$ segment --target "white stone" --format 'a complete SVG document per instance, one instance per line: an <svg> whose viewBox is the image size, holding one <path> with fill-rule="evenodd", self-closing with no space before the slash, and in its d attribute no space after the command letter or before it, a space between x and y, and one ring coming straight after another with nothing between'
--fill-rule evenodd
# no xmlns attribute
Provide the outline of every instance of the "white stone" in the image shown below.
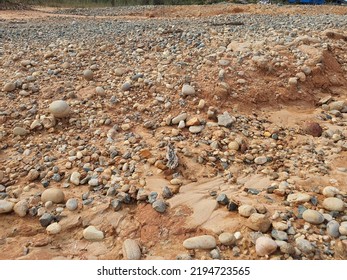
<svg viewBox="0 0 347 280"><path fill-rule="evenodd" d="M47 226L46 230L48 234L53 235L58 234L61 230L61 225L56 222L54 223L53 223L48 226Z"/></svg>
<svg viewBox="0 0 347 280"><path fill-rule="evenodd" d="M225 233L221 233L218 238L219 238L220 243L223 245L229 246L235 244L236 240L236 236L235 238L234 234L227 232L223 232Z"/></svg>
<svg viewBox="0 0 347 280"><path fill-rule="evenodd" d="M182 92L183 96L187 96L196 94L195 93L195 89L191 86L186 84L184 84L182 88Z"/></svg>
<svg viewBox="0 0 347 280"><path fill-rule="evenodd" d="M28 211L29 207L29 206L28 202L26 200L22 200L20 201L15 204L13 209L16 214L21 217L27 216L26 215Z"/></svg>
<svg viewBox="0 0 347 280"><path fill-rule="evenodd" d="M262 165L266 163L267 161L267 157L265 156L258 156L260 157L256 157L254 160L255 163L259 165Z"/></svg>
<svg viewBox="0 0 347 280"><path fill-rule="evenodd" d="M41 201L44 203L48 201L52 201L54 203L60 203L64 202L65 196L63 191L59 189L55 188L49 188L51 189L47 189L42 193L41 197Z"/></svg>
<svg viewBox="0 0 347 280"><path fill-rule="evenodd" d="M324 200L322 204L325 209L331 211L343 211L344 209L344 203L341 199L333 197L329 197L325 199Z"/></svg>
<svg viewBox="0 0 347 280"><path fill-rule="evenodd" d="M186 120L187 116L187 113L183 113L173 118L171 122L173 124L179 124L181 120L182 121Z"/></svg>
<svg viewBox="0 0 347 280"><path fill-rule="evenodd" d="M315 210L308 209L304 211L302 216L304 220L312 224L320 224L324 222L324 216L319 212Z"/></svg>
<svg viewBox="0 0 347 280"><path fill-rule="evenodd" d="M89 226L83 230L83 237L88 240L91 241L99 241L103 239L104 237L104 236L103 232L97 229L93 226Z"/></svg>
<svg viewBox="0 0 347 280"><path fill-rule="evenodd" d="M232 141L228 144L228 148L231 150L238 151L240 147L240 144L236 141Z"/></svg>
<svg viewBox="0 0 347 280"><path fill-rule="evenodd" d="M339 188L338 190L336 187L328 186L324 188L322 192L322 194L326 197L333 197L338 194L340 194Z"/></svg>
<svg viewBox="0 0 347 280"><path fill-rule="evenodd" d="M97 86L99 87L96 87L95 91L97 95L104 96L105 95L105 91L103 87Z"/></svg>
<svg viewBox="0 0 347 280"><path fill-rule="evenodd" d="M63 118L69 116L70 112L71 112L70 109L69 105L64 101L62 100L56 100L51 103L49 107L49 111L51 112L53 116L59 118Z"/></svg>
<svg viewBox="0 0 347 280"><path fill-rule="evenodd" d="M256 241L255 249L258 256L263 256L270 255L276 251L278 246L276 242L270 238L265 236L260 236Z"/></svg>
<svg viewBox="0 0 347 280"><path fill-rule="evenodd" d="M341 235L347 235L347 222L342 222L339 228L339 231Z"/></svg>
<svg viewBox="0 0 347 280"><path fill-rule="evenodd" d="M191 126L189 127L189 131L194 134L200 133L204 128L204 126L202 125L198 126Z"/></svg>
<svg viewBox="0 0 347 280"><path fill-rule="evenodd" d="M78 203L77 199L73 198L69 198L71 199L68 199L65 205L68 210L73 211L77 209L78 207Z"/></svg>
<svg viewBox="0 0 347 280"><path fill-rule="evenodd" d="M248 217L247 218L251 216L252 214L257 212L255 208L254 207L250 205L244 204L245 205L241 205L238 209L239 214L244 217Z"/></svg>
<svg viewBox="0 0 347 280"><path fill-rule="evenodd" d="M141 258L141 250L137 241L132 239L126 239L123 243L122 249L124 258L128 260L140 260Z"/></svg>
<svg viewBox="0 0 347 280"><path fill-rule="evenodd" d="M200 235L202 236L198 236L186 239L185 241L184 239L183 246L187 249L212 249L216 247L216 241L214 237L210 235Z"/></svg>
<svg viewBox="0 0 347 280"><path fill-rule="evenodd" d="M8 213L12 211L14 207L14 203L4 200L0 200L0 214L3 213Z"/></svg>
<svg viewBox="0 0 347 280"><path fill-rule="evenodd" d="M289 194L287 198L287 201L293 203L302 203L310 201L311 197L311 196L305 193L299 193L301 192L297 193Z"/></svg>
<svg viewBox="0 0 347 280"><path fill-rule="evenodd" d="M70 177L70 182L77 186L80 184L80 178L81 174L80 173L75 171L75 172L72 173Z"/></svg>
<svg viewBox="0 0 347 280"><path fill-rule="evenodd" d="M84 78L89 81L92 80L93 80L94 74L92 70L88 69L86 69L83 73Z"/></svg>

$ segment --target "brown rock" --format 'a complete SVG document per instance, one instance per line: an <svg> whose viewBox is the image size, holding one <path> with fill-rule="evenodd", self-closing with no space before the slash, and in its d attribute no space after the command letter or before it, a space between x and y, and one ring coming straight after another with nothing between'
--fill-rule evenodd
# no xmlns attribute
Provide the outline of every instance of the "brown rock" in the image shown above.
<svg viewBox="0 0 347 280"><path fill-rule="evenodd" d="M247 219L246 226L255 231L259 231L263 233L267 232L269 229L271 225L271 221L263 214L254 213Z"/></svg>
<svg viewBox="0 0 347 280"><path fill-rule="evenodd" d="M309 122L304 124L303 130L305 134L311 135L315 137L319 137L321 136L323 131L321 127L318 123L314 122Z"/></svg>

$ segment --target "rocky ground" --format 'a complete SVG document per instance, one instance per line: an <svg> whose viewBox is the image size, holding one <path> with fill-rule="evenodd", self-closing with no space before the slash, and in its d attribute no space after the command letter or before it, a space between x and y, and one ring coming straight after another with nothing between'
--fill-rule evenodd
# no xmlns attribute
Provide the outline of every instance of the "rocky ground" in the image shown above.
<svg viewBox="0 0 347 280"><path fill-rule="evenodd" d="M0 12L0 228L0 259L347 259L347 7L325 6L272 6L223 4L210 6L176 7L130 7L126 8L5 11Z"/></svg>

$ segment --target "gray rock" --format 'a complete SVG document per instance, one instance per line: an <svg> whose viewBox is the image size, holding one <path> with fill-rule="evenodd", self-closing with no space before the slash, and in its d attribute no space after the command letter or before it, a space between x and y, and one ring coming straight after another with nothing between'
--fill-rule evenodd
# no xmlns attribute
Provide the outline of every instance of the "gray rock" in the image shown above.
<svg viewBox="0 0 347 280"><path fill-rule="evenodd" d="M296 246L301 252L305 254L309 254L313 252L314 250L314 248L312 244L307 240L303 238L297 238L295 242Z"/></svg>
<svg viewBox="0 0 347 280"><path fill-rule="evenodd" d="M13 134L19 136L24 136L28 134L29 132L29 131L21 127L15 127L13 130Z"/></svg>
<svg viewBox="0 0 347 280"><path fill-rule="evenodd" d="M105 91L103 87L99 86L98 85L95 89L96 94L100 96L104 96L105 95Z"/></svg>
<svg viewBox="0 0 347 280"><path fill-rule="evenodd" d="M259 231L263 233L267 232L271 226L271 221L263 214L254 213L247 219L246 226L248 227L255 231Z"/></svg>
<svg viewBox="0 0 347 280"><path fill-rule="evenodd" d="M307 209L303 214L303 219L308 222L312 224L320 224L324 222L324 216L319 212L315 210Z"/></svg>
<svg viewBox="0 0 347 280"><path fill-rule="evenodd" d="M45 213L40 217L39 221L42 227L46 227L54 220L54 216L48 213Z"/></svg>
<svg viewBox="0 0 347 280"><path fill-rule="evenodd" d="M288 239L288 234L286 232L279 230L273 229L271 233L271 235L274 239L282 241L287 241Z"/></svg>
<svg viewBox="0 0 347 280"><path fill-rule="evenodd" d="M151 204L155 202L158 196L158 193L156 192L151 192L148 196L148 202Z"/></svg>
<svg viewBox="0 0 347 280"><path fill-rule="evenodd" d="M236 241L236 239L234 235L234 234L227 232L223 232L225 233L221 233L218 238L219 238L219 240L222 245L229 246L234 245Z"/></svg>
<svg viewBox="0 0 347 280"><path fill-rule="evenodd" d="M26 200L22 200L18 202L17 202L14 207L13 209L16 214L21 217L27 216L26 215L29 209L29 205L27 201Z"/></svg>
<svg viewBox="0 0 347 280"><path fill-rule="evenodd" d="M14 203L4 200L0 200L0 214L3 213L8 213L12 211L14 207Z"/></svg>
<svg viewBox="0 0 347 280"><path fill-rule="evenodd" d="M126 82L122 84L121 89L123 91L129 91L130 90L132 86L130 82Z"/></svg>
<svg viewBox="0 0 347 280"><path fill-rule="evenodd" d="M165 212L167 208L167 204L163 200L159 199L154 202L153 202L152 206L156 211L160 213L164 213Z"/></svg>
<svg viewBox="0 0 347 280"><path fill-rule="evenodd" d="M80 184L80 179L81 175L80 173L75 171L75 172L72 173L70 177L70 182L77 186Z"/></svg>
<svg viewBox="0 0 347 280"><path fill-rule="evenodd" d="M184 254L180 254L176 256L176 260L191 260L193 259L192 256L186 253L182 253Z"/></svg>
<svg viewBox="0 0 347 280"><path fill-rule="evenodd" d="M64 101L62 100L56 100L51 103L49 107L49 110L52 115L57 118L63 118L69 116L71 112L69 105Z"/></svg>
<svg viewBox="0 0 347 280"><path fill-rule="evenodd" d="M119 211L121 208L122 203L119 199L115 199L111 201L111 207L112 207L114 211Z"/></svg>
<svg viewBox="0 0 347 280"><path fill-rule="evenodd" d="M212 259L219 259L221 258L220 251L218 249L214 249L210 251L210 255Z"/></svg>
<svg viewBox="0 0 347 280"><path fill-rule="evenodd" d="M280 245L280 251L285 254L287 254L291 256L295 255L296 251L295 252L295 247L291 244L286 242Z"/></svg>
<svg viewBox="0 0 347 280"><path fill-rule="evenodd" d="M216 247L216 241L214 237L210 235L200 235L202 236L198 236L186 239L185 241L184 239L183 246L187 249L212 249Z"/></svg>
<svg viewBox="0 0 347 280"><path fill-rule="evenodd" d="M193 95L195 94L195 90L192 86L185 84L184 84L182 88L182 94L184 97L187 96Z"/></svg>
<svg viewBox="0 0 347 280"><path fill-rule="evenodd" d="M52 201L54 203L60 203L64 202L65 196L63 191L59 189L55 188L49 188L51 189L47 189L42 193L41 197L41 201L44 203L48 201Z"/></svg>
<svg viewBox="0 0 347 280"><path fill-rule="evenodd" d="M183 113L173 118L171 122L173 124L178 124L182 121L186 120L187 116L187 113Z"/></svg>
<svg viewBox="0 0 347 280"><path fill-rule="evenodd" d="M92 70L88 69L86 69L85 71L84 69L83 75L85 79L89 81L92 80L93 80L94 74Z"/></svg>
<svg viewBox="0 0 347 280"><path fill-rule="evenodd" d="M88 185L92 187L96 187L99 185L99 181L98 178L92 178L88 181Z"/></svg>
<svg viewBox="0 0 347 280"><path fill-rule="evenodd" d="M201 132L204 128L204 126L202 125L198 126L191 126L189 127L189 131L194 134L197 134Z"/></svg>
<svg viewBox="0 0 347 280"><path fill-rule="evenodd" d="M323 200L322 206L327 210L332 211L337 211L339 212L344 210L344 203L341 199L334 197L329 197Z"/></svg>
<svg viewBox="0 0 347 280"><path fill-rule="evenodd" d="M259 165L262 165L266 163L267 161L267 157L265 156L258 156L260 157L256 157L254 160L255 163Z"/></svg>
<svg viewBox="0 0 347 280"><path fill-rule="evenodd" d="M329 105L329 110L336 110L340 111L344 108L346 104L345 101L334 101L336 102L331 102Z"/></svg>
<svg viewBox="0 0 347 280"><path fill-rule="evenodd" d="M65 205L68 210L73 211L77 209L78 207L78 203L77 199L73 198L69 198L71 199L68 199Z"/></svg>
<svg viewBox="0 0 347 280"><path fill-rule="evenodd" d="M31 181L29 182L36 180L40 175L40 173L35 169L31 169L29 172L27 177L28 181Z"/></svg>
<svg viewBox="0 0 347 280"><path fill-rule="evenodd" d="M139 201L143 201L147 200L148 195L147 191L143 188L139 188L137 194L136 199Z"/></svg>
<svg viewBox="0 0 347 280"><path fill-rule="evenodd" d="M126 239L123 243L122 249L124 258L127 260L140 260L141 258L141 251L139 245L137 241L132 239Z"/></svg>
<svg viewBox="0 0 347 280"><path fill-rule="evenodd" d="M101 231L97 229L93 226L89 226L83 230L83 236L86 240L93 241L99 241L103 239L104 239L104 233Z"/></svg>
<svg viewBox="0 0 347 280"><path fill-rule="evenodd" d="M339 227L340 226L338 222L334 220L333 220L329 222L328 221L327 228L327 234L332 237L335 238L339 237L340 236Z"/></svg>
<svg viewBox="0 0 347 280"><path fill-rule="evenodd" d="M239 205L238 211L240 215L247 218L251 216L252 214L257 212L255 208L254 207L250 205L245 204L240 206Z"/></svg>
<svg viewBox="0 0 347 280"><path fill-rule="evenodd" d="M276 242L270 238L265 236L261 236L263 237L259 237L256 241L256 243L255 247L257 255L260 256L270 255L276 251L278 246Z"/></svg>
<svg viewBox="0 0 347 280"><path fill-rule="evenodd" d="M222 205L227 205L229 203L229 199L226 194L222 193L218 195L216 199L217 202Z"/></svg>
<svg viewBox="0 0 347 280"><path fill-rule="evenodd" d="M168 199L172 197L173 195L173 194L169 187L168 186L164 186L162 190L162 196L164 199Z"/></svg>
<svg viewBox="0 0 347 280"><path fill-rule="evenodd" d="M226 127L230 127L236 120L236 118L232 116L230 116L228 112L224 112L224 113L217 116L218 120L218 125L221 126Z"/></svg>

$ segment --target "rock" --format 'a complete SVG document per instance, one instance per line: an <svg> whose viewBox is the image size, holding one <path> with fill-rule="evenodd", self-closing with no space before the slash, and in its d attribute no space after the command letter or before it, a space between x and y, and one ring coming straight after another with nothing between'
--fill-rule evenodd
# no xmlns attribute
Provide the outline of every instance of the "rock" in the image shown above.
<svg viewBox="0 0 347 280"><path fill-rule="evenodd" d="M95 88L95 90L96 94L100 96L104 96L105 95L105 91L103 87L102 87L99 86Z"/></svg>
<svg viewBox="0 0 347 280"><path fill-rule="evenodd" d="M229 203L229 199L228 199L227 195L222 193L223 194L219 194L216 199L217 202L222 205L227 205Z"/></svg>
<svg viewBox="0 0 347 280"><path fill-rule="evenodd" d="M324 188L322 192L323 195L327 197L333 197L338 194L340 194L339 188L338 190L336 187L328 186Z"/></svg>
<svg viewBox="0 0 347 280"><path fill-rule="evenodd" d="M81 175L80 173L75 171L75 172L72 173L70 177L70 182L77 186L80 184L80 179Z"/></svg>
<svg viewBox="0 0 347 280"><path fill-rule="evenodd" d="M35 169L31 169L28 174L27 177L28 181L32 182L33 181L37 179L40 175L39 171L38 171Z"/></svg>
<svg viewBox="0 0 347 280"><path fill-rule="evenodd" d="M270 255L276 251L278 246L276 242L270 238L269 237L261 236L263 237L259 237L256 241L256 243L255 247L257 255L260 256Z"/></svg>
<svg viewBox="0 0 347 280"><path fill-rule="evenodd" d="M306 122L308 123L304 123L303 129L304 133L315 137L319 137L321 136L323 131L321 127L318 123L314 122Z"/></svg>
<svg viewBox="0 0 347 280"><path fill-rule="evenodd" d="M61 226L61 225L56 222L55 222L51 224L46 227L46 230L48 234L52 235L59 234L57 233L61 232L62 227Z"/></svg>
<svg viewBox="0 0 347 280"><path fill-rule="evenodd" d="M236 121L235 117L230 116L228 112L224 112L224 113L217 116L218 120L218 125L221 126L225 127L229 127Z"/></svg>
<svg viewBox="0 0 347 280"><path fill-rule="evenodd" d="M332 211L337 211L339 212L344 210L344 203L341 199L333 197L329 197L323 200L322 206L327 210Z"/></svg>
<svg viewBox="0 0 347 280"><path fill-rule="evenodd" d="M309 254L314 251L314 248L312 244L307 240L303 238L297 238L295 242L296 246L301 252L305 254Z"/></svg>
<svg viewBox="0 0 347 280"><path fill-rule="evenodd" d="M169 187L168 186L164 186L162 190L162 196L164 199L168 199L172 197L173 195L173 194Z"/></svg>
<svg viewBox="0 0 347 280"><path fill-rule="evenodd" d="M68 199L65 205L68 210L73 211L77 209L78 207L78 203L77 199L73 198L69 198L71 199Z"/></svg>
<svg viewBox="0 0 347 280"><path fill-rule="evenodd" d="M111 201L111 207L112 207L114 211L119 211L121 209L122 203L119 199L115 199Z"/></svg>
<svg viewBox="0 0 347 280"><path fill-rule="evenodd" d="M93 80L94 76L94 74L92 70L88 69L86 69L85 71L84 69L83 75L86 80L89 81Z"/></svg>
<svg viewBox="0 0 347 280"><path fill-rule="evenodd" d="M86 240L93 241L99 241L103 239L104 239L104 233L93 226L89 226L83 230L83 236Z"/></svg>
<svg viewBox="0 0 347 280"><path fill-rule="evenodd" d="M234 235L234 234L227 232L223 232L225 233L221 233L218 238L219 238L219 240L222 245L229 246L234 245L236 241L236 239Z"/></svg>
<svg viewBox="0 0 347 280"><path fill-rule="evenodd" d="M271 221L263 214L254 213L247 219L246 226L248 227L255 231L259 231L263 233L267 232L269 229L271 225Z"/></svg>
<svg viewBox="0 0 347 280"><path fill-rule="evenodd" d="M176 260L191 260L193 259L191 255L186 253L182 253L184 254L180 254L176 256Z"/></svg>
<svg viewBox="0 0 347 280"><path fill-rule="evenodd" d="M130 82L126 82L122 84L121 89L123 91L129 91L132 86Z"/></svg>
<svg viewBox="0 0 347 280"><path fill-rule="evenodd" d="M141 251L139 245L137 241L132 239L126 239L123 243L122 249L124 258L127 260L140 260L141 258Z"/></svg>
<svg viewBox="0 0 347 280"><path fill-rule="evenodd" d="M332 110L336 110L341 111L346 105L345 101L334 101L336 102L332 102L329 104L329 108L330 112Z"/></svg>
<svg viewBox="0 0 347 280"><path fill-rule="evenodd" d="M219 259L221 258L220 251L218 249L214 249L210 251L210 255L212 259Z"/></svg>
<svg viewBox="0 0 347 280"><path fill-rule="evenodd" d="M319 212L315 210L308 209L304 211L302 216L304 220L312 224L320 224L324 222L324 216Z"/></svg>
<svg viewBox="0 0 347 280"><path fill-rule="evenodd" d="M48 201L52 201L54 203L60 203L64 202L65 196L62 190L55 188L49 188L51 189L47 189L42 193L41 197L41 201L44 203Z"/></svg>
<svg viewBox="0 0 347 280"><path fill-rule="evenodd" d="M13 134L19 136L24 136L28 134L29 132L29 131L21 127L15 127L13 130Z"/></svg>
<svg viewBox="0 0 347 280"><path fill-rule="evenodd" d="M295 255L296 251L295 252L295 248L292 244L286 242L282 243L279 247L280 247L280 251L285 254L287 254L291 256Z"/></svg>
<svg viewBox="0 0 347 280"><path fill-rule="evenodd" d="M190 118L188 121L187 119L186 125L187 127L192 126L198 126L202 123L200 121L197 117L193 117L194 118Z"/></svg>
<svg viewBox="0 0 347 280"><path fill-rule="evenodd" d="M182 88L182 93L183 97L190 96L195 94L195 90L192 86L185 84L184 84Z"/></svg>
<svg viewBox="0 0 347 280"><path fill-rule="evenodd" d="M0 200L0 214L4 213L8 213L12 211L14 207L14 203L4 200Z"/></svg>
<svg viewBox="0 0 347 280"><path fill-rule="evenodd" d="M183 113L173 118L171 122L173 124L179 124L181 120L182 121L186 120L187 116L187 113Z"/></svg>
<svg viewBox="0 0 347 280"><path fill-rule="evenodd" d="M156 211L160 213L164 213L166 211L167 205L165 202L165 201L159 199L154 202L153 202L152 206Z"/></svg>
<svg viewBox="0 0 347 280"><path fill-rule="evenodd" d="M184 239L183 246L187 249L212 249L216 247L216 241L214 237L210 235L200 235L202 236L198 236L186 239L185 241Z"/></svg>
<svg viewBox="0 0 347 280"><path fill-rule="evenodd" d="M204 128L204 126L202 125L200 126L191 126L189 127L189 131L194 134L200 133Z"/></svg>
<svg viewBox="0 0 347 280"><path fill-rule="evenodd" d="M311 197L310 195L303 193L295 193L293 194L289 194L287 198L287 201L291 203L304 203L310 201Z"/></svg>
<svg viewBox="0 0 347 280"><path fill-rule="evenodd" d="M339 237L340 236L339 227L340 226L338 222L334 220L333 220L329 222L328 221L327 228L327 234L332 237L335 238Z"/></svg>
<svg viewBox="0 0 347 280"><path fill-rule="evenodd" d="M347 222L342 222L339 228L339 231L341 235L347 235Z"/></svg>
<svg viewBox="0 0 347 280"><path fill-rule="evenodd" d="M39 221L42 227L46 227L54 220L54 216L48 213L45 213L40 217Z"/></svg>
<svg viewBox="0 0 347 280"><path fill-rule="evenodd" d="M286 241L288 240L288 234L286 232L279 230L274 229L271 231L271 235L275 240Z"/></svg>
<svg viewBox="0 0 347 280"><path fill-rule="evenodd" d="M252 214L257 212L255 208L254 207L250 205L245 204L240 206L239 205L238 211L240 215L247 218L251 216Z"/></svg>
<svg viewBox="0 0 347 280"><path fill-rule="evenodd" d="M284 231L288 229L288 225L286 223L282 222L273 222L272 224L273 228L280 231Z"/></svg>
<svg viewBox="0 0 347 280"><path fill-rule="evenodd" d="M11 82L9 82L5 84L3 88L3 91L8 92L10 92L16 89L16 84Z"/></svg>
<svg viewBox="0 0 347 280"><path fill-rule="evenodd" d="M254 160L255 163L259 165L262 165L266 163L267 161L267 157L265 156L258 156L260 157L256 157Z"/></svg>
<svg viewBox="0 0 347 280"><path fill-rule="evenodd" d="M49 107L49 110L52 115L57 118L63 118L69 116L71 112L69 105L64 101L62 100L56 100L51 103Z"/></svg>
<svg viewBox="0 0 347 280"><path fill-rule="evenodd" d="M236 141L232 141L228 144L228 148L231 150L238 151L240 147L240 144Z"/></svg>
<svg viewBox="0 0 347 280"><path fill-rule="evenodd" d="M29 205L27 201L26 200L22 200L20 201L15 204L13 209L14 211L18 216L22 217L26 216L27 213L29 209Z"/></svg>

